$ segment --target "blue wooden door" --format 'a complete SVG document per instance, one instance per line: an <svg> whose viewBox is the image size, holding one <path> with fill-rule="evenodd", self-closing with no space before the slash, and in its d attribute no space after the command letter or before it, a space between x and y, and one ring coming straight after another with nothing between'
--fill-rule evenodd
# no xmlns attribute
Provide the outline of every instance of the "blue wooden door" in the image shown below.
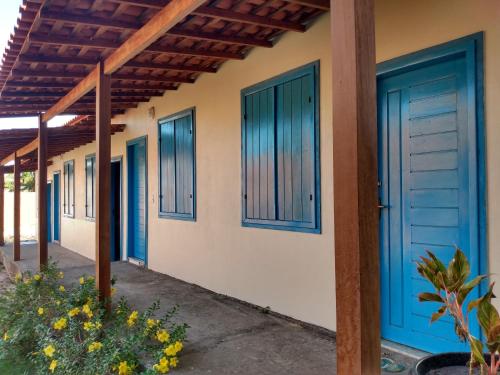
<svg viewBox="0 0 500 375"><path fill-rule="evenodd" d="M139 260L145 262L147 261L147 181L146 158L147 147L146 142L146 138L141 138L129 143L127 147L128 177L128 256Z"/></svg>
<svg viewBox="0 0 500 375"><path fill-rule="evenodd" d="M419 303L417 297L420 292L433 291L431 284L420 277L416 270L415 261L429 249L447 263L451 260L455 247L459 245L469 258L473 275L479 272L479 247L478 242L476 154L474 99L469 96L475 89L468 84L466 56L460 56L380 79L378 84L380 201L387 207L381 210L381 234L382 334L384 338L424 350L434 352L467 350L467 346L456 339L452 318L445 317L430 325L431 314L440 306L433 303ZM476 336L480 333L477 324L473 320L471 329Z"/></svg>
<svg viewBox="0 0 500 375"><path fill-rule="evenodd" d="M60 174L56 172L53 176L53 216L53 241L60 241Z"/></svg>
<svg viewBox="0 0 500 375"><path fill-rule="evenodd" d="M51 183L47 183L47 187L46 191L47 197L47 240L48 242L52 242L52 185Z"/></svg>

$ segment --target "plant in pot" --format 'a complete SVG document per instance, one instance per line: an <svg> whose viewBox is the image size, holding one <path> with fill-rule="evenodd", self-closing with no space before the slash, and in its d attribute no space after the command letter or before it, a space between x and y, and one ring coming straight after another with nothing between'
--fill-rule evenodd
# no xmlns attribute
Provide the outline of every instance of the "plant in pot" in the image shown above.
<svg viewBox="0 0 500 375"><path fill-rule="evenodd" d="M418 296L420 302L436 302L441 304L437 311L431 316L431 323L436 321L448 313L453 319L455 326L455 332L462 341L470 343L471 353L448 353L435 355L425 358L418 363L414 369L415 375L450 374L471 374L490 375L497 374L500 368L500 316L497 310L491 303L494 283L490 284L488 291L482 297L469 301L465 301L469 295L488 276L482 275L471 279L469 262L463 252L457 248L453 258L447 267L431 252L427 252L428 257L422 256L417 265L417 269L420 275L430 282L434 286L435 292L422 293ZM470 317L475 309L477 320L482 329L485 342L472 335L470 329Z"/></svg>

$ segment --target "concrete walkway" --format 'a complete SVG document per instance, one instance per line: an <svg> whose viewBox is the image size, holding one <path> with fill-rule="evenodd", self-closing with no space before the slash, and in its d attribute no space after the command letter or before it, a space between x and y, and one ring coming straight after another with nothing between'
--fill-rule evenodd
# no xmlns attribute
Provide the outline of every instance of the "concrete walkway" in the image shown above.
<svg viewBox="0 0 500 375"><path fill-rule="evenodd" d="M190 325L186 347L181 358L181 365L176 374L210 374L223 375L227 374L262 375L325 375L334 374L336 365L335 340L332 333L264 312L257 308L188 283L123 262L114 262L112 266L112 273L117 279L117 297L124 295L135 308L144 309L157 299L161 302L161 314L177 303L180 307L177 319ZM83 274L94 275L94 262L55 244L49 244L49 255L58 262L59 266L65 273L65 281L72 284ZM10 274L14 274L20 270L37 270L36 243L22 245L22 261L12 262L12 249L8 246L0 249L0 257ZM384 355L390 357L409 368L415 360L384 349ZM408 374L407 370L399 374Z"/></svg>

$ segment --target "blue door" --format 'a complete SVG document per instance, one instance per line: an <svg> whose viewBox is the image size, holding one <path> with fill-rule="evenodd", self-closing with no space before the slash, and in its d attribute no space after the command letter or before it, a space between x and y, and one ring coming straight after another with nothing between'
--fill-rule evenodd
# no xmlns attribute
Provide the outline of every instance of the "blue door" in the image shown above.
<svg viewBox="0 0 500 375"><path fill-rule="evenodd" d="M147 260L147 179L146 158L147 146L145 137L127 143L128 184L128 256L135 259L146 262Z"/></svg>
<svg viewBox="0 0 500 375"><path fill-rule="evenodd" d="M110 219L110 257L111 261L119 261L121 258L121 168L121 159L116 161L112 161L111 166L111 176Z"/></svg>
<svg viewBox="0 0 500 375"><path fill-rule="evenodd" d="M46 191L47 197L47 240L48 242L52 242L52 192L52 185L51 183L47 183L47 187Z"/></svg>
<svg viewBox="0 0 500 375"><path fill-rule="evenodd" d="M381 268L382 336L387 339L431 352L454 351L464 351L468 348L457 340L452 319L447 316L430 325L431 314L437 310L439 303L419 303L417 297L420 292L434 291L431 285L416 272L415 261L429 249L448 264L457 245L470 258L472 274L478 275L481 253L479 244L478 195L475 88L474 79L470 79L466 54L460 54L450 58L436 60L404 71L380 77L378 81L378 107L380 202L385 208L381 208ZM474 335L479 335L478 325L474 320L471 324ZM470 298L478 298L476 293Z"/></svg>
<svg viewBox="0 0 500 375"><path fill-rule="evenodd" d="M53 176L53 234L53 241L60 241L60 174L56 172Z"/></svg>

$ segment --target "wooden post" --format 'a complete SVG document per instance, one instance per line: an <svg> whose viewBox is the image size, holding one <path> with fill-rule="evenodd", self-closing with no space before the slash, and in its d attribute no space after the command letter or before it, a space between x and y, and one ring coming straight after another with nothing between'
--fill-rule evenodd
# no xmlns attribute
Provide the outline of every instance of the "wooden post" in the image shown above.
<svg viewBox="0 0 500 375"><path fill-rule="evenodd" d="M333 117L335 250L337 329L337 375L367 375L380 374L380 327L379 244L378 240L379 222L377 180L376 62L375 57L374 0L331 0L331 9L333 100L332 111Z"/></svg>
<svg viewBox="0 0 500 375"><path fill-rule="evenodd" d="M104 74L104 65L102 62L97 65L98 75L96 89L96 179L96 274L96 284L99 291L101 300L108 301L108 308L111 294L110 257L110 206L111 142L111 83L109 75Z"/></svg>
<svg viewBox="0 0 500 375"><path fill-rule="evenodd" d="M20 261L20 218L21 204L20 200L21 196L20 191L20 160L16 153L14 160L14 171L13 175L14 183L14 220L13 224L14 228L14 241L13 245L14 253L14 261Z"/></svg>
<svg viewBox="0 0 500 375"><path fill-rule="evenodd" d="M47 144L48 140L47 133L47 124L42 121L42 115L39 115L38 144L38 186L37 190L38 200L38 242L39 264L40 268L47 266L48 258L48 240L47 236L48 232L47 213Z"/></svg>
<svg viewBox="0 0 500 375"><path fill-rule="evenodd" d="M4 214L5 216L4 207L5 207L4 202L4 192L5 186L4 173L4 169L1 165L0 168L0 246L4 246L5 244L4 231Z"/></svg>

